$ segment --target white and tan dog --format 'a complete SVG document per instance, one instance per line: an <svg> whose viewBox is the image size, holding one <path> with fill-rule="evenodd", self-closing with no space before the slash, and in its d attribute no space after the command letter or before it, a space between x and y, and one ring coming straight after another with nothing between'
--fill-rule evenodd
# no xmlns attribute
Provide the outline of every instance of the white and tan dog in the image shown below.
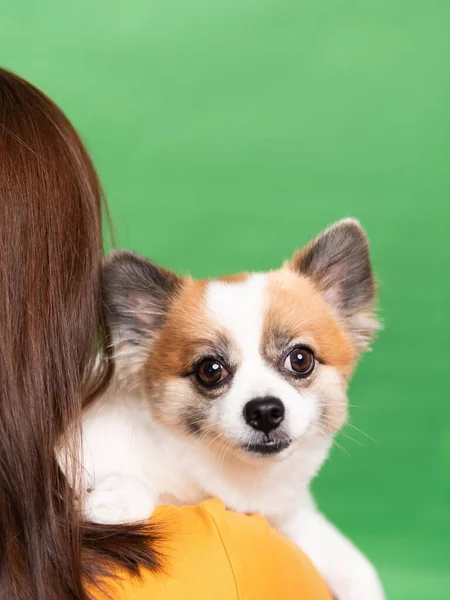
<svg viewBox="0 0 450 600"><path fill-rule="evenodd" d="M104 275L105 298L115 350L116 380L109 390L86 411L83 426L85 482L84 515L95 522L117 523L147 519L159 503L193 504L209 497L219 497L229 508L246 513L262 513L277 528L295 541L311 558L339 600L382 600L384 595L376 573L366 558L316 510L308 486L327 456L334 436L347 418L347 386L361 352L367 350L378 325L374 315L375 289L366 235L357 222L349 219L336 223L276 271L199 281L176 275L129 252L116 252L106 263Z"/></svg>

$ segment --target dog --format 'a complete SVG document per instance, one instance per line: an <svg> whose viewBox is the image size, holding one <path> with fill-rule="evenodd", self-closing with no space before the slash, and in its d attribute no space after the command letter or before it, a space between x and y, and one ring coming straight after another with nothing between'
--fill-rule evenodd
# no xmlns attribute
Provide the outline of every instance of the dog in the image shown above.
<svg viewBox="0 0 450 600"><path fill-rule="evenodd" d="M376 284L371 265L367 236L357 221L346 218L330 227L276 270L263 273L247 273L210 280L181 277L128 251L114 252L104 265L104 300L113 347L116 375L109 389L86 410L83 421L84 517L97 523L119 523L146 520L158 504L195 504L209 497L219 497L228 508L245 513L260 513L305 551L339 600L384 600L384 593L374 566L317 510L308 487L327 457L334 436L347 420L347 386L361 354L368 349L378 327L376 312Z"/></svg>

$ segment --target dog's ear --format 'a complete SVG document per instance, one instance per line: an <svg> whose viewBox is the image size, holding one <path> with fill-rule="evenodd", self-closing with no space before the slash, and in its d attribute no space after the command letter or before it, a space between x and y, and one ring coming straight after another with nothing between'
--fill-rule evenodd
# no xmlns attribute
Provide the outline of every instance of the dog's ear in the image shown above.
<svg viewBox="0 0 450 600"><path fill-rule="evenodd" d="M357 221L352 219L344 219L331 226L305 247L296 253L288 264L291 269L311 279L329 304L343 321L352 337L355 347L360 351L367 350L379 326L375 313L376 301L376 285L370 259L368 239L365 232Z"/></svg>
<svg viewBox="0 0 450 600"><path fill-rule="evenodd" d="M182 279L170 271L159 266L134 253L127 251L118 251L111 254L104 264L102 274L102 297L106 322L112 338L116 370L119 376L136 373L148 358L157 331L162 326L170 304L182 286Z"/></svg>

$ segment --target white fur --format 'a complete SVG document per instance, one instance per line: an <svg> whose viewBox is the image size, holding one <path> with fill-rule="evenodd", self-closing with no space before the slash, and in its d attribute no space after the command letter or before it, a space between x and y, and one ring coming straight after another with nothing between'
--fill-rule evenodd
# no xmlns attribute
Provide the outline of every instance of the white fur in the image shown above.
<svg viewBox="0 0 450 600"><path fill-rule="evenodd" d="M263 275L256 275L239 284L211 283L207 291L206 302L209 313L232 337L239 355L240 364L227 395L218 399L211 418L226 438L232 442L240 442L251 434L242 414L245 403L256 397L272 395L282 399L286 409L286 426L295 443L278 458L245 460L236 453L227 452L223 445L212 440L206 441L170 430L152 419L151 405L141 392L120 393L114 386L86 412L83 424L83 463L86 474L84 486L93 490L84 494L84 516L96 522L136 521L149 517L157 505L164 503L194 504L209 497L219 497L229 508L246 513L261 513L307 552L339 600L383 600L384 594L373 567L355 547L317 512L309 491L309 485L327 456L332 439L317 435L311 427L317 415L319 399L306 390L301 393L265 363L259 351L264 315L267 278ZM182 382L173 381L173 393L183 393Z"/></svg>
<svg viewBox="0 0 450 600"><path fill-rule="evenodd" d="M286 412L285 423L288 424L290 437L297 439L303 434L315 419L318 404L306 389L301 394L278 373L267 365L260 354L260 345L262 334L266 297L267 274L256 274L241 283L233 284L214 282L209 285L206 294L206 304L210 314L230 335L240 355L240 364L232 383L230 391L217 401L211 419L216 421L227 438L239 442L251 435L251 431L243 418L243 410L246 403L257 397L273 396L282 399Z"/></svg>

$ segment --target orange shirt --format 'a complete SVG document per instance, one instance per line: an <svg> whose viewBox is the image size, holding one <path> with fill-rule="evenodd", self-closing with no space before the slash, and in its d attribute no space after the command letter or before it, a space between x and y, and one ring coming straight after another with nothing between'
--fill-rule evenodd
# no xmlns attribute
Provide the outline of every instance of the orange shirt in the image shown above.
<svg viewBox="0 0 450 600"><path fill-rule="evenodd" d="M165 527L171 530L164 552L169 560L170 569L164 574L144 573L142 580L124 579L114 590L112 597L116 600L332 600L327 587L305 555L295 546L283 538L260 516L248 516L228 511L219 500L209 500L199 505L191 507L160 507L153 518L163 521ZM97 594L98 600L104 596Z"/></svg>

